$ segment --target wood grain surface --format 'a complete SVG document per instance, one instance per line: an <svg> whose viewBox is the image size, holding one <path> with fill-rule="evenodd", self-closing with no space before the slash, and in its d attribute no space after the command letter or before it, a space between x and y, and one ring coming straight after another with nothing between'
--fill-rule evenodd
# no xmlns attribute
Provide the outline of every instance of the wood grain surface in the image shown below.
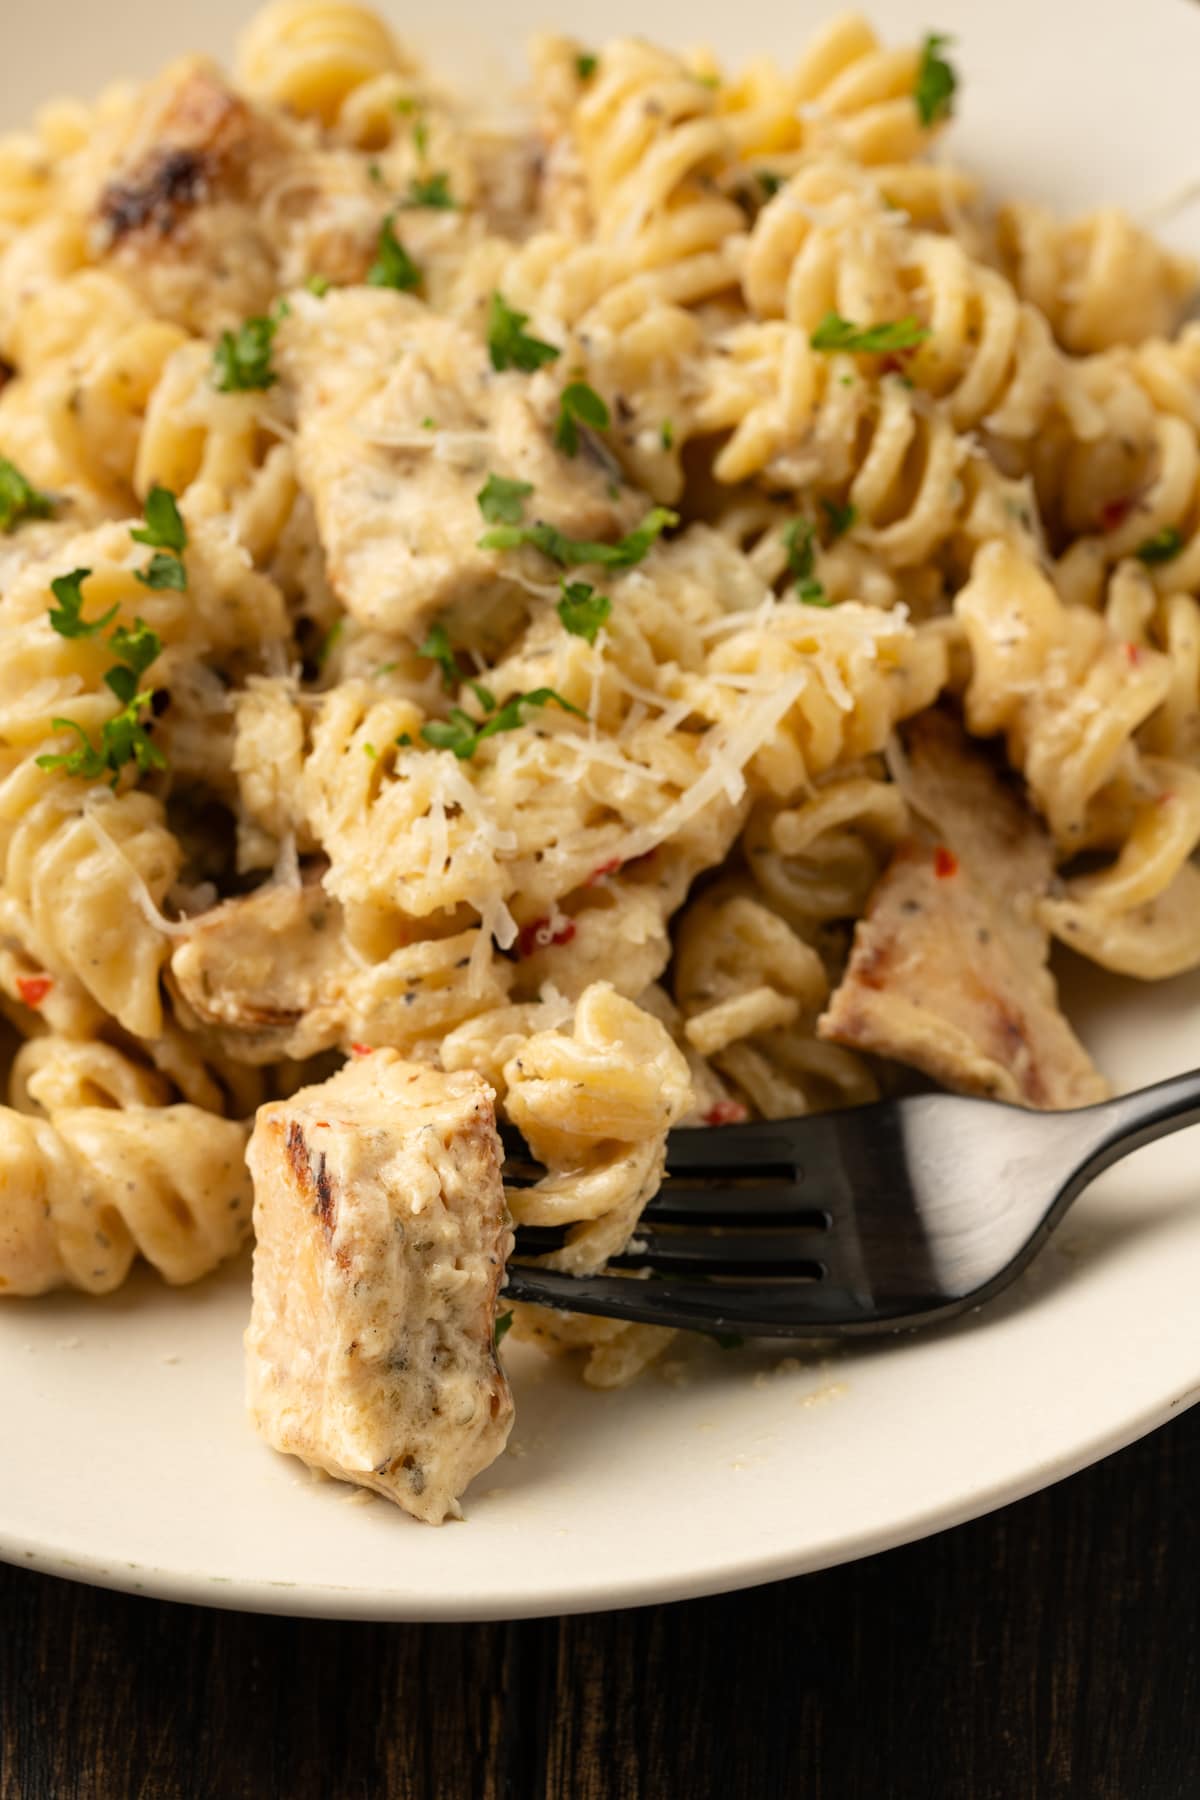
<svg viewBox="0 0 1200 1800"><path fill-rule="evenodd" d="M0 1567L0 1800L653 1800L1183 1800L1200 1798L1200 1407L1145 1441L1056 1489L937 1538L853 1566L726 1598L594 1617L477 1627L344 1625L224 1614L105 1593Z"/></svg>

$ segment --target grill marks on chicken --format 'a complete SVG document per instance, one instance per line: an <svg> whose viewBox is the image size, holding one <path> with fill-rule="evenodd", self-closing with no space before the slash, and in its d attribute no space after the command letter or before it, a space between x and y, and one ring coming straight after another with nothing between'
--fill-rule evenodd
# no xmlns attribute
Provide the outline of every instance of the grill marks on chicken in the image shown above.
<svg viewBox="0 0 1200 1800"><path fill-rule="evenodd" d="M511 1237L500 1172L502 1152L495 1126L492 1090L474 1073L442 1074L383 1050L349 1065L329 1080L260 1110L248 1155L254 1181L256 1246L252 1316L247 1336L247 1397L254 1424L269 1443L337 1477L371 1487L422 1520L435 1523L459 1514L459 1497L472 1479L502 1451L513 1419L512 1399L493 1344L495 1309Z"/></svg>
<svg viewBox="0 0 1200 1800"><path fill-rule="evenodd" d="M850 964L818 1026L821 1037L909 1064L949 1088L1046 1110L1087 1104L1105 1097L1108 1088L1059 1010L1055 982L1048 968L1049 935L1036 919L1036 904L1052 879L1053 857L1049 837L1013 791L945 714L929 714L908 730L902 786L919 823L917 834L900 845L873 892L856 932Z"/></svg>

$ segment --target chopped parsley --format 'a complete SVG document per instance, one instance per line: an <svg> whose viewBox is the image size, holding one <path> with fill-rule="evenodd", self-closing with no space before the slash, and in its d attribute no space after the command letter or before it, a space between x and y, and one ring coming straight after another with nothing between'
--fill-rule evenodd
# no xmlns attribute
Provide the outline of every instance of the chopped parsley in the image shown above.
<svg viewBox="0 0 1200 1800"><path fill-rule="evenodd" d="M108 773L115 787L121 769L132 760L140 773L167 768L166 758L150 737L154 690L138 688L140 678L162 650L161 639L137 617L132 630L118 626L108 641L119 662L105 673L104 682L121 703L121 710L102 726L99 746L95 745L77 721L59 717L52 720L53 730L73 732L81 742L68 752L41 754L36 759L37 766L45 770L62 769L66 774L94 780Z"/></svg>
<svg viewBox="0 0 1200 1800"><path fill-rule="evenodd" d="M1174 559L1184 547L1183 536L1175 526L1166 526L1142 543L1133 554L1146 566L1160 565Z"/></svg>
<svg viewBox="0 0 1200 1800"><path fill-rule="evenodd" d="M144 571L135 571L136 579L153 590L187 591L187 572L181 556L188 543L187 530L174 495L167 489L156 484L152 486L145 502L145 526L130 528L130 536L136 542L150 546L157 551Z"/></svg>
<svg viewBox="0 0 1200 1800"><path fill-rule="evenodd" d="M448 721L430 721L421 728L421 737L434 748L450 750L460 761L471 758L480 744L489 737L520 728L525 723L521 713L525 707L544 707L552 704L579 717L587 717L583 712L552 689L545 687L512 696L497 710L493 699L490 717L481 722L475 720L460 707L452 707Z"/></svg>
<svg viewBox="0 0 1200 1800"><path fill-rule="evenodd" d="M857 508L851 503L843 505L828 499L821 499L821 505L828 522L831 541L836 541L851 529L857 520Z"/></svg>
<svg viewBox="0 0 1200 1800"><path fill-rule="evenodd" d="M154 484L148 494L144 505L145 526L130 528L130 536L134 541L158 549L181 552L187 547L187 531L174 495L167 488Z"/></svg>
<svg viewBox="0 0 1200 1800"><path fill-rule="evenodd" d="M227 330L222 333L214 352L213 365L214 384L220 392L264 390L276 384L278 377L271 364L272 345L279 321L278 317L257 316L246 321L236 333Z"/></svg>
<svg viewBox="0 0 1200 1800"><path fill-rule="evenodd" d="M388 216L383 222L377 243L375 260L368 271L366 279L368 285L404 291L414 290L420 285L422 278L421 270L405 249L395 234L392 217Z"/></svg>
<svg viewBox="0 0 1200 1800"><path fill-rule="evenodd" d="M308 276L304 284L308 292L319 298L323 298L329 291L332 284L328 278L318 273L313 273Z"/></svg>
<svg viewBox="0 0 1200 1800"><path fill-rule="evenodd" d="M53 579L49 586L58 605L49 611L49 623L58 634L68 639L89 638L97 635L116 617L120 606L116 602L105 614L93 621L85 621L82 616L83 599L82 586L92 573L91 568L78 568L70 573Z"/></svg>
<svg viewBox="0 0 1200 1800"><path fill-rule="evenodd" d="M929 33L924 40L921 58L913 91L914 102L922 125L928 127L952 115L954 108L954 95L958 85L957 73L940 52L954 40L946 34Z"/></svg>
<svg viewBox="0 0 1200 1800"><path fill-rule="evenodd" d="M477 540L480 547L501 550L531 545L564 568L591 564L611 568L627 568L641 561L664 530L678 524L680 515L666 508L654 506L635 529L613 544L571 539L554 526L542 521L529 525L500 525Z"/></svg>
<svg viewBox="0 0 1200 1800"><path fill-rule="evenodd" d="M383 186L385 182L384 174L380 163L376 160L371 160L367 166L367 174L372 183L378 186Z"/></svg>
<svg viewBox="0 0 1200 1800"><path fill-rule="evenodd" d="M763 192L768 199L774 196L785 184L787 178L779 173L765 169L759 169L756 173L758 182Z"/></svg>
<svg viewBox="0 0 1200 1800"><path fill-rule="evenodd" d="M929 332L915 317L907 316L897 321L861 326L833 312L827 313L810 337L811 347L823 351L843 351L859 353L886 353L914 348L929 336Z"/></svg>
<svg viewBox="0 0 1200 1800"><path fill-rule="evenodd" d="M555 444L572 458L579 449L579 424L598 430L606 429L610 423L609 409L601 396L585 382L574 381L562 391L554 435Z"/></svg>
<svg viewBox="0 0 1200 1800"><path fill-rule="evenodd" d="M445 627L439 623L431 628L418 650L419 655L437 664L441 672L443 685L448 692L455 691L461 683L461 675L456 655L452 647Z"/></svg>
<svg viewBox="0 0 1200 1800"><path fill-rule="evenodd" d="M785 530L784 535L789 570L794 580L798 597L806 604L825 606L831 604L821 583L815 577L815 524L810 520L801 517L792 521Z"/></svg>
<svg viewBox="0 0 1200 1800"><path fill-rule="evenodd" d="M528 321L528 315L508 306L498 291L491 296L487 327L487 342L492 365L498 372L513 368L530 373L557 359L561 353L559 348L525 333L523 327Z"/></svg>
<svg viewBox="0 0 1200 1800"><path fill-rule="evenodd" d="M364 752L370 760L378 760L378 751L374 744L366 740L363 745Z"/></svg>
<svg viewBox="0 0 1200 1800"><path fill-rule="evenodd" d="M594 73L598 65L598 58L595 53L584 52L577 55L575 59L575 70L580 81L588 81Z"/></svg>
<svg viewBox="0 0 1200 1800"><path fill-rule="evenodd" d="M514 1312L510 1309L496 1316L494 1331L494 1343L497 1348L513 1324L514 1318Z"/></svg>
<svg viewBox="0 0 1200 1800"><path fill-rule="evenodd" d="M668 419L661 422L659 435L662 449L669 452L674 446L674 428L672 422Z"/></svg>
<svg viewBox="0 0 1200 1800"><path fill-rule="evenodd" d="M318 670L322 669L345 633L346 625L346 618L339 618L329 628L316 652L315 661Z"/></svg>
<svg viewBox="0 0 1200 1800"><path fill-rule="evenodd" d="M135 571L135 579L154 591L171 590L182 592L187 590L187 571L181 558L171 553L157 552L144 570Z"/></svg>
<svg viewBox="0 0 1200 1800"><path fill-rule="evenodd" d="M428 127L424 119L418 118L414 123L412 132L414 147L419 158L423 162L428 152Z"/></svg>
<svg viewBox="0 0 1200 1800"><path fill-rule="evenodd" d="M10 535L23 521L51 517L54 503L50 496L37 490L11 461L0 456L0 532Z"/></svg>
<svg viewBox="0 0 1200 1800"><path fill-rule="evenodd" d="M557 605L558 616L568 633L583 638L590 645L594 645L599 632L611 614L613 604L609 598L596 592L589 584L582 582L567 582L564 577L562 584L562 595Z"/></svg>
<svg viewBox="0 0 1200 1800"><path fill-rule="evenodd" d="M132 630L119 625L109 639L113 652L136 677L140 677L156 659L161 652L162 645L157 633L150 629L138 616ZM112 682L111 677L115 671L110 671L106 679L118 697L126 698Z"/></svg>
<svg viewBox="0 0 1200 1800"><path fill-rule="evenodd" d="M523 516L524 501L533 491L533 484L489 473L486 482L475 498L483 518L488 524L519 524Z"/></svg>
<svg viewBox="0 0 1200 1800"><path fill-rule="evenodd" d="M440 210L455 210L457 204L450 193L448 173L441 171L428 177L412 178L404 204L406 207Z"/></svg>

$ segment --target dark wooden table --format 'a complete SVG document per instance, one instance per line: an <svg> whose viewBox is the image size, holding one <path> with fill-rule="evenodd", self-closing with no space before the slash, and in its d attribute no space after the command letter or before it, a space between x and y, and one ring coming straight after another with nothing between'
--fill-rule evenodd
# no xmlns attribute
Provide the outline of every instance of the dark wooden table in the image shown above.
<svg viewBox="0 0 1200 1800"><path fill-rule="evenodd" d="M846 1568L722 1599L587 1618L472 1627L336 1624L238 1616L107 1594L19 1571L0 1568L0 1800L635 1800L1172 1800L1200 1800L1200 1407L1157 1434L1056 1489L937 1538Z"/></svg>

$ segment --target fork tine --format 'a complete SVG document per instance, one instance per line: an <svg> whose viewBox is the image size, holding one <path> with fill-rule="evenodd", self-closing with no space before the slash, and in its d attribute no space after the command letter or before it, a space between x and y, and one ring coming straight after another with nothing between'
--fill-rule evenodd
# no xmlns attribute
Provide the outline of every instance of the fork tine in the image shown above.
<svg viewBox="0 0 1200 1800"><path fill-rule="evenodd" d="M576 1277L555 1271L510 1265L503 1300L528 1302L566 1311L711 1333L730 1332L763 1337L821 1337L835 1330L880 1329L880 1311L861 1296L830 1281L714 1282L669 1277L657 1282L617 1276Z"/></svg>
<svg viewBox="0 0 1200 1800"><path fill-rule="evenodd" d="M673 1223L726 1223L732 1227L788 1221L797 1226L807 1224L814 1228L825 1228L830 1212L807 1192L801 1194L794 1186L760 1187L756 1184L699 1186L667 1181L647 1205L641 1216L646 1221L658 1220ZM823 1197L831 1201L837 1197L831 1192Z"/></svg>
<svg viewBox="0 0 1200 1800"><path fill-rule="evenodd" d="M735 1125L676 1129L667 1136L667 1170L670 1175L710 1176L715 1179L727 1178L732 1174L752 1175L759 1180L770 1171L776 1178L794 1179L798 1161L795 1130L798 1123L805 1132L811 1126L819 1127L820 1119L790 1122L785 1126L766 1121Z"/></svg>
<svg viewBox="0 0 1200 1800"><path fill-rule="evenodd" d="M639 1224L635 1239L624 1254L610 1259L609 1266L627 1268L644 1267L659 1271L708 1273L726 1271L735 1275L820 1279L826 1271L821 1252L827 1247L827 1234L822 1230L764 1230L744 1232L690 1231L656 1231Z"/></svg>

